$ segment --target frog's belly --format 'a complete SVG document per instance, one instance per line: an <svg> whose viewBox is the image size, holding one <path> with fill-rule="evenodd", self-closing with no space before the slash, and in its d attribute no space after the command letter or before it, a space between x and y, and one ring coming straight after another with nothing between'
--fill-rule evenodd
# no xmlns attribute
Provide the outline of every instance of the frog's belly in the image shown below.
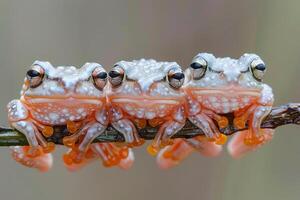
<svg viewBox="0 0 300 200"><path fill-rule="evenodd" d="M147 100L135 101L119 99L113 99L112 102L112 107L117 107L127 114L133 117L141 119L147 119L160 118L165 117L172 114L181 105L180 101L172 100Z"/></svg>
<svg viewBox="0 0 300 200"><path fill-rule="evenodd" d="M249 106L254 103L258 100L258 97L250 96L238 95L230 97L215 95L211 95L207 96L203 95L200 95L196 97L198 102L199 102L205 107L214 111L214 112L223 114L233 112Z"/></svg>
<svg viewBox="0 0 300 200"><path fill-rule="evenodd" d="M39 103L31 104L30 107L30 112L32 116L32 118L46 125L62 125L66 124L67 121L80 121L85 119L96 111L101 109L102 107L102 102L99 102L99 104L93 104L81 102L72 102L74 103L68 102L69 103L63 102L57 102L53 103Z"/></svg>

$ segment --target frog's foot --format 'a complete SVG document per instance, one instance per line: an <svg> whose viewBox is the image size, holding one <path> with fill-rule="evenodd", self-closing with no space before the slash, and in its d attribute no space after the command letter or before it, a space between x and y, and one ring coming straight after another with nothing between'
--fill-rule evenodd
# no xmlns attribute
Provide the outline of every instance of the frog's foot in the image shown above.
<svg viewBox="0 0 300 200"><path fill-rule="evenodd" d="M234 127L238 129L242 129L246 128L247 118L246 118L242 116L240 117L235 117L233 121Z"/></svg>
<svg viewBox="0 0 300 200"><path fill-rule="evenodd" d="M222 145L226 143L227 141L227 136L223 134L221 134L219 130L216 126L212 119L205 114L201 114L201 113L194 116L190 116L189 118L191 122L203 131L206 136L209 140L209 141L214 142L219 145ZM226 127L228 125L228 121L227 118L220 116L219 117L219 126Z"/></svg>
<svg viewBox="0 0 300 200"><path fill-rule="evenodd" d="M40 151L33 156L33 157L27 155L34 153L28 153L28 152L30 149L30 147L12 147L10 148L12 155L12 156L17 162L22 164L23 165L31 168L35 168L42 172L46 172L47 171L52 167L53 161L52 155L47 153L42 153L42 151Z"/></svg>
<svg viewBox="0 0 300 200"><path fill-rule="evenodd" d="M245 144L245 140L250 133L249 134L250 130L246 130L235 133L235 134L231 140L228 144L228 151L231 156L235 158L239 158L243 156L247 153L255 150L259 147L265 144L272 139L274 132L274 130L272 129L262 129L261 131L264 137L264 140L261 142L254 144L256 145L251 145Z"/></svg>
<svg viewBox="0 0 300 200"><path fill-rule="evenodd" d="M69 155L72 150L71 150L67 153L68 155L66 156L66 153L63 157L63 160L66 168L70 171L73 172L77 171L87 165L91 163L97 159L97 155L93 152L91 148L89 148L85 154L84 158L78 163L74 163L72 159L71 159Z"/></svg>
<svg viewBox="0 0 300 200"><path fill-rule="evenodd" d="M194 138L183 140L185 139L176 139L173 145L172 146L168 146L161 150L158 155L157 160L158 166L163 169L167 169L173 167L177 165L193 152L195 151L198 152L203 155L209 157L213 157L217 156L221 153L222 149L222 146L215 144L214 142L210 142L206 137L202 136L199 136Z"/></svg>
<svg viewBox="0 0 300 200"><path fill-rule="evenodd" d="M84 156L84 152L80 151L78 147L78 145L74 145L70 151L63 155L63 160L65 164L65 165L69 166L73 164L81 164L83 162Z"/></svg>
<svg viewBox="0 0 300 200"><path fill-rule="evenodd" d="M133 151L130 147L128 150L128 153L126 154L128 154L126 158L121 159L120 164L119 162L118 167L122 169L127 170L131 168L133 164L135 159Z"/></svg>
<svg viewBox="0 0 300 200"><path fill-rule="evenodd" d="M182 139L175 139L173 144L169 146L167 146L161 150L159 152L156 160L159 167L163 169L168 169L177 165L183 160L190 154L193 152L193 148L189 145Z"/></svg>
<svg viewBox="0 0 300 200"><path fill-rule="evenodd" d="M134 157L131 149L125 146L119 148L116 144L112 143L102 143L100 144L93 144L91 147L94 152L101 158L105 167L109 167L118 166L121 168L126 169L130 168L134 160Z"/></svg>
<svg viewBox="0 0 300 200"><path fill-rule="evenodd" d="M252 106L248 108L242 109L235 112L234 113L234 117L233 124L236 129L242 129L246 128L246 125L248 121L249 117L254 111L256 107L256 105L255 105L253 106Z"/></svg>
<svg viewBox="0 0 300 200"><path fill-rule="evenodd" d="M202 155L208 157L214 157L219 156L222 151L222 146L217 144L214 142L212 142L204 136L198 136L193 138L187 139L186 140L187 143L194 148L194 150L198 152Z"/></svg>
<svg viewBox="0 0 300 200"><path fill-rule="evenodd" d="M226 128L229 124L228 118L224 116L222 116L210 110L206 109L204 109L203 112L203 114L210 118L215 120L217 123L219 128ZM210 121L209 122L210 124Z"/></svg>
<svg viewBox="0 0 300 200"><path fill-rule="evenodd" d="M125 147L118 147L114 145L116 144L112 144L112 146L108 145L98 144L91 144L89 149L85 153L84 157L80 163L74 163L73 160L68 157L64 156L64 163L68 170L73 172L78 170L98 159L100 158L105 166L110 166L108 167L116 166L120 167L122 169L129 169L132 165L134 161L134 156L132 150ZM107 147L115 153L108 155L106 155L107 151ZM120 152L116 152L116 150L118 151Z"/></svg>
<svg viewBox="0 0 300 200"><path fill-rule="evenodd" d="M161 149L169 145L172 145L173 143L172 136L174 136L177 132L183 128L184 124L184 123L179 122L175 121L168 121L161 126L153 141L147 148L148 153L151 155L155 156L159 151Z"/></svg>
<svg viewBox="0 0 300 200"><path fill-rule="evenodd" d="M67 129L69 133L73 134L77 133L82 126L82 122L80 122L68 121L67 124Z"/></svg>
<svg viewBox="0 0 300 200"><path fill-rule="evenodd" d="M118 131L123 134L124 137L126 142L127 142L129 147L133 147L140 146L146 142L142 139L141 139L134 124L129 120L127 119L122 119L112 123L112 126Z"/></svg>

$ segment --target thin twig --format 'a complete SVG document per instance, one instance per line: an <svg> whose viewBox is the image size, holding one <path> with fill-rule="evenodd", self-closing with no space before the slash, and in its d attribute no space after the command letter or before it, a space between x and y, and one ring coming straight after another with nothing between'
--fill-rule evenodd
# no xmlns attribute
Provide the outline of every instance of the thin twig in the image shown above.
<svg viewBox="0 0 300 200"><path fill-rule="evenodd" d="M284 105L273 108L271 113L265 118L260 128L267 128L274 129L280 126L289 124L293 124L300 125L300 103L292 103ZM25 146L29 144L23 134L13 129L0 127L0 146ZM96 138L93 142L124 142L124 137L112 127L107 127L106 133ZM189 138L194 137L199 135L203 135L203 132L188 121L183 129L174 136L174 138ZM47 141L56 143L57 144L62 144L62 138L67 135L69 135L65 127L55 127L54 135L47 139ZM152 140L157 132L157 128L147 127L138 131L141 137L147 140ZM240 130L236 129L233 125L233 114L228 114L224 115L229 119L229 126L224 129L219 130L226 135L230 135L235 133Z"/></svg>

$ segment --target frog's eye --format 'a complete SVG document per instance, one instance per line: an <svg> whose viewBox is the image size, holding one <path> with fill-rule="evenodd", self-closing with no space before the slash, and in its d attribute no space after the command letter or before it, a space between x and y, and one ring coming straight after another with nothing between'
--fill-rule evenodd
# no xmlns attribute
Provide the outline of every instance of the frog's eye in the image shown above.
<svg viewBox="0 0 300 200"><path fill-rule="evenodd" d="M39 86L43 81L45 71L44 70L42 67L35 65L37 66L33 66L29 71L28 70L26 76L31 88L35 88Z"/></svg>
<svg viewBox="0 0 300 200"><path fill-rule="evenodd" d="M197 80L200 79L204 76L207 69L207 63L203 58L199 57L197 59L196 57L190 65L191 70L192 68L192 73L193 79Z"/></svg>
<svg viewBox="0 0 300 200"><path fill-rule="evenodd" d="M109 73L109 80L113 87L119 86L122 82L124 78L124 71L121 67L117 66L115 66Z"/></svg>
<svg viewBox="0 0 300 200"><path fill-rule="evenodd" d="M107 75L106 71L102 68L98 68L100 67L97 68L93 71L92 76L95 87L99 89L100 90L102 90L105 86L107 82Z"/></svg>
<svg viewBox="0 0 300 200"><path fill-rule="evenodd" d="M264 63L261 59L254 59L256 60L252 61L251 66L250 64L252 75L253 73L254 78L258 80L258 81L262 81L263 78L266 71L266 67Z"/></svg>
<svg viewBox="0 0 300 200"><path fill-rule="evenodd" d="M185 76L184 74L181 70L177 70L171 69L168 73L167 79L170 85L171 86L176 89L180 88L183 85Z"/></svg>

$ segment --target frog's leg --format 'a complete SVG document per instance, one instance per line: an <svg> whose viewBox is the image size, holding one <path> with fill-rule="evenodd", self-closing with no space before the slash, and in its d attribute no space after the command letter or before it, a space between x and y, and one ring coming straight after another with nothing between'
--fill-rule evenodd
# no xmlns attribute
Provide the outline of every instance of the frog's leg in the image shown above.
<svg viewBox="0 0 300 200"><path fill-rule="evenodd" d="M221 116L210 110L203 108L202 108L201 104L194 100L190 98L189 98L188 102L189 106L189 117L188 117L191 122L204 132L204 133L211 141L215 141L215 143L219 145L223 145L227 141L227 137L225 135L221 134L218 128L212 119L216 120L220 128L225 128L228 124L228 119L225 117Z"/></svg>
<svg viewBox="0 0 300 200"><path fill-rule="evenodd" d="M93 144L91 148L102 160L105 167L119 166L122 169L129 169L132 165L134 161L134 155L132 149L125 146L119 146L113 143L103 143L101 144Z"/></svg>
<svg viewBox="0 0 300 200"><path fill-rule="evenodd" d="M221 145L225 144L227 140L227 138L225 135L221 134L219 130L216 126L213 120L205 114L204 113L200 113L198 114L193 116L189 116L189 120L200 129L203 131L207 138L208 137L212 142L213 140L216 144Z"/></svg>
<svg viewBox="0 0 300 200"><path fill-rule="evenodd" d="M81 163L75 163L71 160L65 160L65 164L69 171L75 171L80 169L86 165L99 158L103 161L103 165L107 167L118 166L123 169L129 169L132 165L134 158L132 150L127 148L128 147L120 147L113 143L99 143L95 144L91 144L83 159Z"/></svg>
<svg viewBox="0 0 300 200"><path fill-rule="evenodd" d="M205 136L196 136L198 137L187 139L177 139L175 140L173 145L169 146L166 147L159 152L157 159L157 163L159 167L163 169L167 169L173 167L177 165L193 152L196 151L200 153L202 155L209 157L214 157L219 155L222 150L222 146L218 145L213 142L209 141Z"/></svg>
<svg viewBox="0 0 300 200"><path fill-rule="evenodd" d="M16 161L27 167L34 168L35 168L41 171L42 172L46 172L52 167L53 163L53 158L51 154L47 153L48 154L43 154L40 156L33 158L28 156L26 153L29 150L28 147L23 147L17 146L19 147L10 147L12 156Z"/></svg>
<svg viewBox="0 0 300 200"><path fill-rule="evenodd" d="M23 148L21 147L12 147L11 149L13 153L13 158L18 162L24 165L37 168L43 171L50 168L52 163L51 159L51 155L46 154L55 149L53 143L47 143L38 129L31 120L30 117L29 112L23 103L19 100L13 100L7 105L8 111L8 117L10 125L25 135L30 147Z"/></svg>
<svg viewBox="0 0 300 200"><path fill-rule="evenodd" d="M261 132L264 136L264 139L262 143L255 145L245 145L245 143L244 142L246 137L250 134L250 130L246 130L235 133L235 134L228 144L228 151L231 156L235 158L240 158L246 154L247 153L256 150L256 149L264 144L265 144L272 139L274 132L274 130L272 129L262 129Z"/></svg>
<svg viewBox="0 0 300 200"><path fill-rule="evenodd" d="M269 86L265 85L264 84L259 100L253 105L240 117L238 118L244 118L243 120L249 121L248 122L249 130L246 135L244 139L244 141L245 145L254 146L255 146L261 143L264 143L265 137L264 139L265 133L261 128L261 125L262 121L271 111L274 99L273 96L272 90ZM236 121L235 126L236 124L237 128L241 128L237 122L238 120L234 120Z"/></svg>
<svg viewBox="0 0 300 200"><path fill-rule="evenodd" d="M144 142L144 140L140 138L140 137L136 128L132 121L123 117L122 111L116 108L112 108L114 109L111 109L111 125L124 136L126 143L128 143L129 146L139 146L143 144Z"/></svg>
<svg viewBox="0 0 300 200"><path fill-rule="evenodd" d="M172 117L173 118L161 125L152 143L152 144L149 145L147 149L148 151L151 155L156 155L161 148L166 146L172 144L171 138L179 131L184 127L186 119L183 107L179 107L172 115Z"/></svg>
<svg viewBox="0 0 300 200"><path fill-rule="evenodd" d="M106 109L100 109L100 110L96 112L95 117L81 129L76 133L70 136L68 136L63 139L63 143L67 146L72 148L72 150L66 154L65 154L63 158L66 163L67 164L71 164L71 161L78 164L78 163L82 162L84 156L93 140L100 135L104 133L107 127L108 122L107 111ZM80 140L81 136L83 136L83 140Z"/></svg>

